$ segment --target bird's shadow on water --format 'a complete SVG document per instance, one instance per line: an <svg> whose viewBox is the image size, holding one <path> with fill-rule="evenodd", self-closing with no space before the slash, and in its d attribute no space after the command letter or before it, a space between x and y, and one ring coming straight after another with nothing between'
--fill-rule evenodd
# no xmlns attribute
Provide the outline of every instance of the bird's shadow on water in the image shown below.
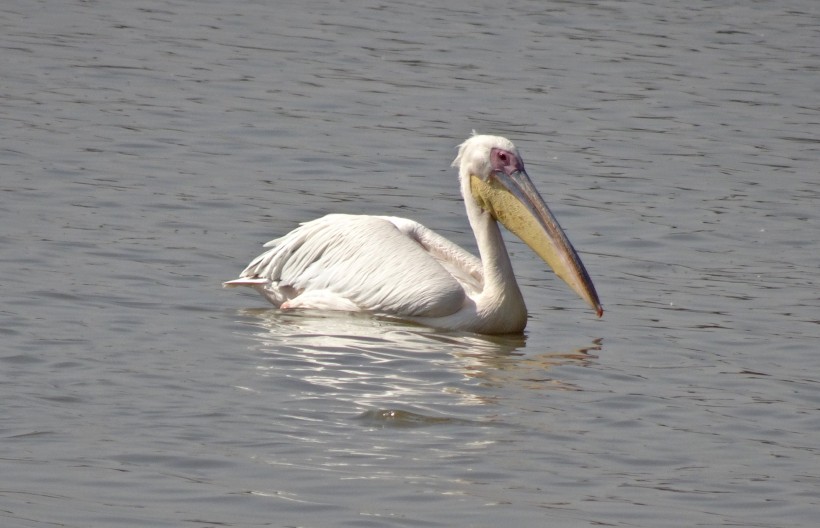
<svg viewBox="0 0 820 528"><path fill-rule="evenodd" d="M602 348L602 339L590 339L582 346L569 346L563 349L545 348L542 344L529 342L526 334L493 336L440 330L395 320L348 312L294 311L262 308L238 310L239 322L253 329L248 335L254 341L250 347L266 364L265 368L303 370L315 384L320 378L338 394L351 384L388 379L392 390L389 398L350 396L359 408L367 408L354 417L368 427L389 427L410 428L443 425L501 425L493 420L478 421L433 413L423 403L425 389L433 399L441 393L441 375L449 375L446 382L457 384L452 389L465 404L486 406L494 398L475 394L477 386L482 393L513 387L524 390L582 390L548 372L562 365L587 366L597 360L595 353ZM401 394L412 395L413 404L402 398Z"/></svg>

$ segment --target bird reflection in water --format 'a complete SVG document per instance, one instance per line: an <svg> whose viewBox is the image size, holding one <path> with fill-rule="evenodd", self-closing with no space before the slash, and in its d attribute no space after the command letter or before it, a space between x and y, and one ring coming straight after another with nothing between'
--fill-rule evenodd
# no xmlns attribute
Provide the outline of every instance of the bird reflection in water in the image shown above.
<svg viewBox="0 0 820 528"><path fill-rule="evenodd" d="M491 336L460 332L444 332L425 327L353 313L313 311L282 311L274 309L247 309L239 311L242 321L259 329L253 335L256 344L252 347L259 356L258 372L265 377L282 378L293 385L294 397L306 400L329 400L357 414L363 423L381 426L414 427L447 424L488 424L498 422L499 417L486 415L486 407L497 404L500 390L516 386L527 391L582 390L549 374L556 366L569 365L587 366L596 360L595 352L601 348L601 339L592 340L589 344L566 351L548 351L533 353L525 335ZM464 420L461 410L483 408L479 420ZM452 415L442 413L442 408L456 406Z"/></svg>

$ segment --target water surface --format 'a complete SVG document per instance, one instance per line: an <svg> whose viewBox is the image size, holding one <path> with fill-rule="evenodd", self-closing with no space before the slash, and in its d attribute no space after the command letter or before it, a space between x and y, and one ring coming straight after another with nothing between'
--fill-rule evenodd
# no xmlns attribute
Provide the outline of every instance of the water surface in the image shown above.
<svg viewBox="0 0 820 528"><path fill-rule="evenodd" d="M6 2L1 8L0 153L2 397L0 525L28 527L65 526L815 526L820 502L820 394L818 262L820 7L814 2L547 2L516 0L500 6L470 2L258 2ZM409 216L474 250L450 163L456 147L472 130L509 136L520 147L533 178L581 254L607 309L601 321L511 236L508 246L531 314L526 335L495 338L439 331L348 314L278 313L251 292L221 289L269 240L322 213L355 212Z"/></svg>

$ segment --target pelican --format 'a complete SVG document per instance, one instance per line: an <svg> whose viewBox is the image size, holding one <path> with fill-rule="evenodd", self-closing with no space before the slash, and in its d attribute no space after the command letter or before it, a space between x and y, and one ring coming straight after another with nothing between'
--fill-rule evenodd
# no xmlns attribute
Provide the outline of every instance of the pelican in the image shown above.
<svg viewBox="0 0 820 528"><path fill-rule="evenodd" d="M601 317L603 311L593 284L575 250L546 204L532 184L516 147L506 138L487 135L474 135L460 145L453 166L459 168L459 181L468 219L476 239L479 258L413 220L398 217L333 214L305 223L289 233L264 245L270 249L255 258L236 279L223 283L224 287L250 286L280 309L308 309L353 311L392 316L437 328L488 334L521 333L527 324L527 311L498 225L498 221L523 241Z"/></svg>

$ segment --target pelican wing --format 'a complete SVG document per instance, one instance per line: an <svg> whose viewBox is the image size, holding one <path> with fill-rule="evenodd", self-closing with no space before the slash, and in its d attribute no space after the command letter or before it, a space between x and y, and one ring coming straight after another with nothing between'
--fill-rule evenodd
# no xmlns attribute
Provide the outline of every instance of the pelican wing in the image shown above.
<svg viewBox="0 0 820 528"><path fill-rule="evenodd" d="M254 287L277 306L368 311L406 316L440 317L452 314L461 309L467 296L466 290L481 286L481 264L479 260L457 246L415 222L401 218L348 215L329 215L304 224L286 235L264 245L271 248L253 260L236 281L227 281L226 286L246 285Z"/></svg>
<svg viewBox="0 0 820 528"><path fill-rule="evenodd" d="M404 234L416 242L449 273L452 277L458 281L466 292L471 295L480 291L483 287L483 270L481 260L454 243L415 221L398 217L390 217L384 216L379 218L389 221Z"/></svg>

